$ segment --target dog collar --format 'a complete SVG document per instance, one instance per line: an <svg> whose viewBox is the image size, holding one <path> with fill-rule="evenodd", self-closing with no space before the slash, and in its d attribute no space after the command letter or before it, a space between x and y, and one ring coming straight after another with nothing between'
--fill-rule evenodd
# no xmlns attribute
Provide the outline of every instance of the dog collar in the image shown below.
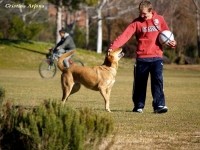
<svg viewBox="0 0 200 150"><path fill-rule="evenodd" d="M105 69L109 72L110 72L114 79L115 79L115 75L108 69L105 67ZM111 68L116 70L117 69L113 67L109 67Z"/></svg>

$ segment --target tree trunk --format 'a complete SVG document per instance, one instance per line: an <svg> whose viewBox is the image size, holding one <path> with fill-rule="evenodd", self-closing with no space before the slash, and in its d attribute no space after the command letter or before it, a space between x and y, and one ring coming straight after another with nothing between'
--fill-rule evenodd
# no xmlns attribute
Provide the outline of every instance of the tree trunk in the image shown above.
<svg viewBox="0 0 200 150"><path fill-rule="evenodd" d="M198 56L200 59L200 29L199 20L200 22L199 17L199 11L197 7L196 13L196 17L197 31L197 38L198 52Z"/></svg>
<svg viewBox="0 0 200 150"><path fill-rule="evenodd" d="M56 42L57 44L60 40L59 30L62 28L62 0L59 0L59 5L57 7L57 13L56 18L57 16L56 21Z"/></svg>
<svg viewBox="0 0 200 150"><path fill-rule="evenodd" d="M102 53L102 21L101 14L101 10L100 9L96 12L98 12L98 17L97 28L98 28L97 31L98 29L97 36L97 53Z"/></svg>
<svg viewBox="0 0 200 150"><path fill-rule="evenodd" d="M111 36L111 20L109 19L107 21L107 33L108 37L107 42L107 49L109 49L110 45L111 41L110 43L111 39L110 40ZM110 9L108 9L107 12L107 17L109 18L110 16ZM109 0L108 2L108 7L109 5Z"/></svg>
<svg viewBox="0 0 200 150"><path fill-rule="evenodd" d="M88 9L86 6L86 15L85 28L85 48L88 49L89 47L88 48L89 44L89 18L88 13Z"/></svg>
<svg viewBox="0 0 200 150"><path fill-rule="evenodd" d="M193 2L196 8L196 19L197 33L197 40L198 52L198 56L200 59L200 27L199 20L200 22L199 15L199 11L198 0L193 0Z"/></svg>
<svg viewBox="0 0 200 150"><path fill-rule="evenodd" d="M102 53L102 16L101 12L103 7L107 0L103 0L100 4L99 2L99 5L97 9L97 22L98 20L97 25L97 29L98 27L97 32L97 53Z"/></svg>

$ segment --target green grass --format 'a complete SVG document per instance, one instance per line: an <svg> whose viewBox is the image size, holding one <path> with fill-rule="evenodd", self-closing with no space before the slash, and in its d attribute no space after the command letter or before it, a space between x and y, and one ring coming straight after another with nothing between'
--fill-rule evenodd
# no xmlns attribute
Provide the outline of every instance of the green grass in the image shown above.
<svg viewBox="0 0 200 150"><path fill-rule="evenodd" d="M6 68L15 69L28 69L37 70L39 65L45 57L45 56L48 52L48 49L54 46L54 44L50 43L46 43L30 41L25 42L27 41L10 40L0 39L0 69L8 69ZM93 51L88 51L78 48L75 54L75 58L80 60L83 61L85 65L90 66L101 65L103 62L105 54L98 54ZM122 59L121 63L124 65L120 67L122 68L126 68L127 64L133 62L133 60L125 61Z"/></svg>
<svg viewBox="0 0 200 150"><path fill-rule="evenodd" d="M199 98L200 86L200 65L188 66L164 65L164 87L166 100L166 104L169 108L169 112L165 114L154 114L151 105L152 99L150 89L150 81L148 85L146 104L143 114L132 113L133 104L131 99L133 76L133 61L131 60L122 59L119 64L119 68L115 83L112 90L111 95L110 107L115 121L116 140L113 149L122 150L131 149L142 150L146 149L179 150L181 149L198 150L200 146L200 102ZM53 44L39 43L32 42L32 43L23 42L15 43L5 42L0 44L0 84L6 91L6 100L10 100L14 105L35 106L47 99L61 100L62 94L60 82L60 71L56 75L54 79L43 79L39 76L38 69L38 65L45 56L46 49ZM78 110L83 107L89 107L100 113L104 111L104 102L99 92L92 91L82 87L79 92L69 97L67 104ZM77 52L77 57L90 66L97 65L101 65L105 54L97 54L93 52L79 49ZM26 58L28 54L31 58ZM15 62L17 64L12 64L11 62ZM30 49L25 51L24 48ZM6 51L8 56L6 58Z"/></svg>

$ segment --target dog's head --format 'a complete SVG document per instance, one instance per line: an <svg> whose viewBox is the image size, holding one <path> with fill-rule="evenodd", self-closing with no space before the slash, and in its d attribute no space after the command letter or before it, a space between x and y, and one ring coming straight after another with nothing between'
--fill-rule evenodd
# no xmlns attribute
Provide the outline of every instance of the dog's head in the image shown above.
<svg viewBox="0 0 200 150"><path fill-rule="evenodd" d="M122 48L118 48L118 49L108 52L107 57L110 62L116 62L117 60L117 63L120 59L120 58L124 56L124 53L122 52Z"/></svg>
<svg viewBox="0 0 200 150"><path fill-rule="evenodd" d="M118 48L118 49L108 52L106 56L104 64L108 66L112 66L116 68L118 68L118 62L120 59L121 58L125 55L124 54L122 51L122 48Z"/></svg>

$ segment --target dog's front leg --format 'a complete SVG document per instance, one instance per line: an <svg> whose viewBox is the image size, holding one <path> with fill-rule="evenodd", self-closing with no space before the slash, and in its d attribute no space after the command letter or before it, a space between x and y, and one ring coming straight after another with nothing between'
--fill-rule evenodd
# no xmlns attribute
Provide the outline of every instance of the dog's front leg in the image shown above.
<svg viewBox="0 0 200 150"><path fill-rule="evenodd" d="M109 105L110 105L109 102L111 90L110 88L105 89L103 88L99 90L101 91L100 92L104 99L105 103L105 107L106 111L111 112Z"/></svg>

